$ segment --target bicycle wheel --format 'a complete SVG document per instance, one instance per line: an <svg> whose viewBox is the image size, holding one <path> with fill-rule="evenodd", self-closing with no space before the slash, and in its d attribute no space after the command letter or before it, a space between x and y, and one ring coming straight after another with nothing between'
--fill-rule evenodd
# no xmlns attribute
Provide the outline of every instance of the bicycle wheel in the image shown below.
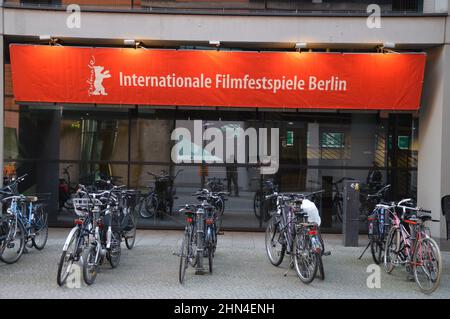
<svg viewBox="0 0 450 319"><path fill-rule="evenodd" d="M279 227L279 223L276 219L276 216L273 216L267 225L265 235L265 239L266 251L270 262L275 266L279 266L283 260L285 254L286 248L286 244L282 242L283 238L282 239L283 234L280 231Z"/></svg>
<svg viewBox="0 0 450 319"><path fill-rule="evenodd" d="M88 285L92 285L95 281L98 272L98 268L99 266L97 262L95 261L97 253L97 248L101 249L97 246L91 245L83 254L83 278L86 284Z"/></svg>
<svg viewBox="0 0 450 319"><path fill-rule="evenodd" d="M299 278L303 283L307 284L311 283L314 279L316 275L318 267L318 263L317 261L318 257L318 253L313 252L308 246L305 236L297 235L294 239L292 254L293 254L294 264L295 269Z"/></svg>
<svg viewBox="0 0 450 319"><path fill-rule="evenodd" d="M22 222L14 216L11 216L7 223L9 228L8 233L0 248L0 260L8 264L12 264L18 261L21 257L24 251L26 240L25 236L26 232L25 228Z"/></svg>
<svg viewBox="0 0 450 319"><path fill-rule="evenodd" d="M257 191L254 196L253 205L255 217L259 219L260 218L260 214L261 196L261 192L259 191Z"/></svg>
<svg viewBox="0 0 450 319"><path fill-rule="evenodd" d="M212 244L209 244L208 249L208 261L209 269L209 273L212 273L213 271L213 248Z"/></svg>
<svg viewBox="0 0 450 319"><path fill-rule="evenodd" d="M134 247L136 236L137 229L136 231L137 223L137 217L135 213L135 212L130 210L131 218L130 223L132 223L132 229L125 234L125 243L127 248L131 250Z"/></svg>
<svg viewBox="0 0 450 319"><path fill-rule="evenodd" d="M112 268L116 268L119 264L120 263L121 251L121 234L117 232L113 232L112 234L110 247L106 254L106 257L110 264Z"/></svg>
<svg viewBox="0 0 450 319"><path fill-rule="evenodd" d="M41 205L37 205L34 214L34 222L33 226L34 236L32 239L33 246L38 250L42 250L45 246L48 238L48 216L47 214Z"/></svg>
<svg viewBox="0 0 450 319"><path fill-rule="evenodd" d="M222 217L222 216L224 212L225 202L223 198L220 197L215 200L215 204L214 204L217 214L218 217Z"/></svg>
<svg viewBox="0 0 450 319"><path fill-rule="evenodd" d="M150 218L154 216L157 210L158 206L158 201L153 195L149 195L142 200L140 204L139 213L142 218Z"/></svg>
<svg viewBox="0 0 450 319"><path fill-rule="evenodd" d="M383 261L383 251L384 251L383 247L383 243L377 240L371 240L371 251L374 262L378 265Z"/></svg>
<svg viewBox="0 0 450 319"><path fill-rule="evenodd" d="M70 274L72 266L75 261L74 257L77 255L77 251L78 249L77 245L78 239L80 235L80 230L78 227L74 232L70 234L71 238L69 239L67 249L63 250L62 255L61 253L60 261L58 265L57 278L57 282L59 286L63 286L67 279Z"/></svg>
<svg viewBox="0 0 450 319"><path fill-rule="evenodd" d="M336 213L338 219L341 223L343 220L343 215L342 202L339 200L337 200L335 205Z"/></svg>
<svg viewBox="0 0 450 319"><path fill-rule="evenodd" d="M187 229L186 228L185 233L185 234L182 241L180 252L179 276L179 280L180 284L184 284L185 273L188 266L189 250L189 243L191 242L189 233Z"/></svg>
<svg viewBox="0 0 450 319"><path fill-rule="evenodd" d="M323 262L321 254L317 254L317 261L318 267L317 272L320 279L323 280L325 279L325 274L324 269Z"/></svg>
<svg viewBox="0 0 450 319"><path fill-rule="evenodd" d="M442 269L442 262L440 250L436 242L431 238L423 238L416 243L413 259L413 269L415 280L420 289L423 293L430 294L436 290L439 286Z"/></svg>
<svg viewBox="0 0 450 319"><path fill-rule="evenodd" d="M393 227L389 232L386 242L385 246L384 261L384 268L387 273L391 273L398 264L398 260L399 256L401 242L400 229L397 227Z"/></svg>

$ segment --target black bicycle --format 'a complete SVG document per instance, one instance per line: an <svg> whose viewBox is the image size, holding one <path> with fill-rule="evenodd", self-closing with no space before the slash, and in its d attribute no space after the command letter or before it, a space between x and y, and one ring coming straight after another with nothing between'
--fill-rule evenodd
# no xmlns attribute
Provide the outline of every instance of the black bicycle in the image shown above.
<svg viewBox="0 0 450 319"><path fill-rule="evenodd" d="M167 214L172 214L174 200L175 198L175 190L173 185L176 178L183 170L179 169L174 176L170 176L166 171L162 171L159 175L149 172L146 173L154 178L154 187L149 186L149 193L143 196L140 202L139 207L139 213L142 218L150 218L156 215L162 218L165 212Z"/></svg>
<svg viewBox="0 0 450 319"><path fill-rule="evenodd" d="M137 217L135 210L135 207L138 201L140 194L138 191L132 190L117 190L116 193L116 199L117 203L113 206L111 206L112 212L112 219L113 231L118 232L125 242L126 247L131 250L134 246L136 237Z"/></svg>
<svg viewBox="0 0 450 319"><path fill-rule="evenodd" d="M179 255L180 259L179 270L179 282L183 285L186 271L189 265L196 268L196 274L203 274L203 261L204 257L208 257L208 262L209 272L212 273L213 269L213 260L217 244L217 222L219 218L216 208L208 203L210 195L201 190L193 195L202 203L198 204L185 204L179 211L186 216L186 225Z"/></svg>
<svg viewBox="0 0 450 319"><path fill-rule="evenodd" d="M210 177L212 178L208 178L206 186L211 192L224 192L225 188L224 184L222 180L222 179L215 177Z"/></svg>
<svg viewBox="0 0 450 319"><path fill-rule="evenodd" d="M270 218L270 212L276 210L276 198L270 196L277 192L278 192L278 185L275 184L273 180L269 179L264 181L262 189L263 190L259 189L255 192L253 202L253 207L255 216L259 219L261 215L260 216L262 210L265 222Z"/></svg>
<svg viewBox="0 0 450 319"><path fill-rule="evenodd" d="M371 252L373 259L376 264L382 263L385 244L386 236L389 230L389 216L385 213L391 208L392 204L384 203L383 200L385 197L385 193L390 189L390 185L386 185L381 189L374 194L367 194L367 201L370 202L370 205L374 204L375 206L371 214L367 217L368 221L368 230L369 244L371 248Z"/></svg>
<svg viewBox="0 0 450 319"><path fill-rule="evenodd" d="M307 194L281 194L275 193L266 197L269 199L276 198L277 208L267 225L265 237L266 243L266 251L270 262L275 266L279 266L287 252L291 257L290 268L295 267L296 272L301 281L307 284L311 283L314 279L319 268L319 275L321 279L325 278L322 260L322 255L325 254L323 245L318 228L317 224L308 222L308 215L302 208L302 204L304 199L323 192L323 190Z"/></svg>

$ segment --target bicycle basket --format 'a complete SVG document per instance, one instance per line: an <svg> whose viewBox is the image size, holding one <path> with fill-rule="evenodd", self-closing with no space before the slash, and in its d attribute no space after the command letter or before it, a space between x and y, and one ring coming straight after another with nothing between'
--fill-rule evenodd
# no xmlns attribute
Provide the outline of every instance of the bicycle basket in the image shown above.
<svg viewBox="0 0 450 319"><path fill-rule="evenodd" d="M94 205L93 204L89 198L72 198L73 202L74 210L77 215L81 217L87 216L90 210L92 210Z"/></svg>

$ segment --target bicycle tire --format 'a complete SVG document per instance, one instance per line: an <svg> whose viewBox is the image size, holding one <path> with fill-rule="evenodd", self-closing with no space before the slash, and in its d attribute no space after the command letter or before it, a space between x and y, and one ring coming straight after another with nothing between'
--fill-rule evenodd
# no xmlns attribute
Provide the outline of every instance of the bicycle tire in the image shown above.
<svg viewBox="0 0 450 319"><path fill-rule="evenodd" d="M76 244L80 233L80 229L78 229L70 236L72 236L69 242L69 244L66 250L63 250L61 255L59 265L58 263L57 278L57 283L60 287L64 285L70 273L69 269L73 264L74 260L72 259L70 264L68 264L68 266L64 272L63 271L64 265L66 260L67 254L70 250L70 248L74 242ZM69 258L73 258L73 254L70 255ZM76 245L75 248L77 249Z"/></svg>
<svg viewBox="0 0 450 319"><path fill-rule="evenodd" d="M302 282L306 284L310 284L314 279L316 275L318 267L318 261L317 263L318 254L309 250L304 241L301 241L303 237L296 235L293 241L293 247L292 252L294 260L294 267L296 271L297 275ZM303 253L304 249L308 251L308 255L305 259L306 254ZM309 272L304 272L305 269ZM306 266L306 268L303 267Z"/></svg>
<svg viewBox="0 0 450 319"><path fill-rule="evenodd" d="M213 251L213 247L211 243L210 242L208 249L208 259L209 273L212 274L213 270L213 257L214 259L213 254L214 254Z"/></svg>
<svg viewBox="0 0 450 319"><path fill-rule="evenodd" d="M134 211L132 212L130 209L131 217L131 221L133 224L133 225L132 229L125 234L125 244L128 250L129 248L129 250L133 249L135 242L137 230L137 217Z"/></svg>
<svg viewBox="0 0 450 319"><path fill-rule="evenodd" d="M16 230L16 235L19 234L19 238L20 242L19 248L17 251L16 255L11 258L13 259L7 259L4 254L7 247L6 247L11 241L8 242L4 241L1 246L0 249L1 249L0 254L0 260L7 264L12 264L18 262L21 257L23 254L25 248L26 240L25 236L26 232L25 228L23 224L20 220L21 219L14 219L16 218L12 216L13 220L17 222L17 226L18 232ZM9 233L11 230L11 226L8 232L8 236L9 238Z"/></svg>
<svg viewBox="0 0 450 319"><path fill-rule="evenodd" d="M36 206L36 210L34 214L34 233L35 235L32 239L32 243L34 247L38 250L42 250L45 246L47 242L48 238L48 215L45 211L42 206L38 205L40 206ZM35 238L41 238L40 241L39 241ZM37 237L35 236L40 236L38 235L42 235L42 237Z"/></svg>
<svg viewBox="0 0 450 319"><path fill-rule="evenodd" d="M273 216L268 223L266 229L265 236L265 240L266 252L268 256L269 260L274 266L278 266L282 263L286 250L286 243L279 243L279 238L282 234L278 235L274 232L279 232L279 224L276 220L276 216ZM278 242L281 246L281 249L276 253L276 257L269 249L270 247L274 247L274 240L276 241L275 246Z"/></svg>
<svg viewBox="0 0 450 319"><path fill-rule="evenodd" d="M149 195L142 200L140 204L139 213L142 218L146 219L151 218L156 214L158 207L158 201L153 195Z"/></svg>
<svg viewBox="0 0 450 319"><path fill-rule="evenodd" d="M385 271L388 273L392 273L392 272L396 266L393 262L398 258L401 238L400 233L400 229L397 227L393 227L389 232L385 245L384 262L383 261Z"/></svg>
<svg viewBox="0 0 450 319"><path fill-rule="evenodd" d="M83 278L85 282L87 285L91 285L95 282L98 271L99 265L95 263L95 259L97 252L97 246L91 245L83 254Z"/></svg>
<svg viewBox="0 0 450 319"><path fill-rule="evenodd" d="M179 280L180 284L183 284L184 282L186 270L188 266L189 250L189 243L191 242L189 233L187 229L186 228L184 236L182 240L180 252L179 274Z"/></svg>
<svg viewBox="0 0 450 319"><path fill-rule="evenodd" d="M436 290L439 287L442 270L442 259L439 247L434 239L430 238L423 238L416 242L416 245L413 257L413 271L415 280L421 291L426 294L430 294ZM437 273L434 274L435 278L431 280L433 283L431 287L427 288L422 285L419 279L418 269L423 268L418 266L419 262L418 258L424 244L429 244L431 249L435 254L434 258L437 263ZM423 263L423 258L420 258L420 263ZM421 245L421 247L418 246Z"/></svg>
<svg viewBox="0 0 450 319"><path fill-rule="evenodd" d="M261 199L261 192L259 191L257 191L254 196L253 203L254 213L257 219L258 218L259 220L260 216L260 206L262 202Z"/></svg>
<svg viewBox="0 0 450 319"><path fill-rule="evenodd" d="M339 221L340 222L344 221L343 220L343 212L342 205L341 201L337 201L336 206L336 214Z"/></svg>
<svg viewBox="0 0 450 319"><path fill-rule="evenodd" d="M115 268L119 266L121 255L121 237L120 233L116 232L113 232L112 235L110 247L106 254L106 257L110 264L111 268Z"/></svg>
<svg viewBox="0 0 450 319"><path fill-rule="evenodd" d="M323 280L321 281L325 280L325 275L322 256L323 255L319 254L317 256L317 260L318 266L317 273L319 273L319 279Z"/></svg>
<svg viewBox="0 0 450 319"><path fill-rule="evenodd" d="M374 261L378 266L383 260L383 255L382 257L383 251L384 251L382 242L381 242L377 240L371 240L371 253Z"/></svg>

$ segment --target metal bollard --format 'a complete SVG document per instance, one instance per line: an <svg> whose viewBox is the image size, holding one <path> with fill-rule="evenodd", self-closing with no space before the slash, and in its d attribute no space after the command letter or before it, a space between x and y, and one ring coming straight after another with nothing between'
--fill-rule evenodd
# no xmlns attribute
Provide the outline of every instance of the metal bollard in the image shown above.
<svg viewBox="0 0 450 319"><path fill-rule="evenodd" d="M343 208L343 224L342 228L343 234L343 245L346 247L358 247L359 225L359 216L360 200L359 198L360 182L355 180L344 181Z"/></svg>

